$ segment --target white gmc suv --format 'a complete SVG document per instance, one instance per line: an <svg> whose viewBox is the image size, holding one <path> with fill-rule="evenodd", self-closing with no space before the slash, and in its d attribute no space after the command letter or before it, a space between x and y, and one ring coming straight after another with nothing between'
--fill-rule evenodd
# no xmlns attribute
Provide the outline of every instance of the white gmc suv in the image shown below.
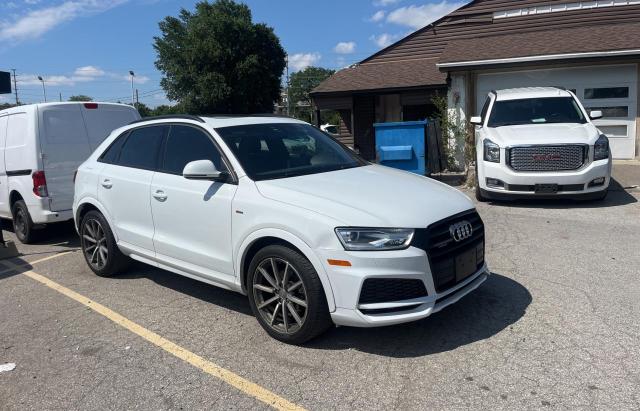
<svg viewBox="0 0 640 411"><path fill-rule="evenodd" d="M421 176L365 162L353 152L313 126L295 119L272 117L212 117L172 116L137 122L114 131L77 171L73 210L84 256L90 268L98 275L109 276L120 272L129 257L157 267L247 295L256 318L271 336L287 343L302 343L334 324L367 327L395 324L423 318L455 302L484 282L490 274L484 259L484 225L467 196L443 184Z"/></svg>
<svg viewBox="0 0 640 411"><path fill-rule="evenodd" d="M612 165L608 139L596 127L590 120L602 117L601 111L587 112L572 92L563 89L549 88L524 88L493 91L488 95L480 117L472 117L470 122L476 126L477 175L476 196L478 200L531 197L557 198L604 199L609 185Z"/></svg>

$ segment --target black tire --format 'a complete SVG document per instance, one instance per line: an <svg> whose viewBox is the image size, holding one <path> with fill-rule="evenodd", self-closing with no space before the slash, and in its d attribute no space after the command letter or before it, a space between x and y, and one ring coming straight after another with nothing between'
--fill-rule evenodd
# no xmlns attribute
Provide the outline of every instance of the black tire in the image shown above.
<svg viewBox="0 0 640 411"><path fill-rule="evenodd" d="M33 222L30 216L27 206L23 200L19 200L12 206L13 227L15 235L21 243L30 244L36 240L36 235Z"/></svg>
<svg viewBox="0 0 640 411"><path fill-rule="evenodd" d="M477 170L476 169L475 184L475 197L478 202L485 202L489 201L489 200L484 193L484 191L480 188L477 174Z"/></svg>
<svg viewBox="0 0 640 411"><path fill-rule="evenodd" d="M331 320L323 287L316 271L311 263L299 252L288 247L280 245L270 245L260 250L253 258L249 266L247 277L247 292L251 309L260 324L270 336L280 341L291 344L301 344L310 340L323 333L333 325ZM266 265L271 265L275 260L282 277L289 276L289 281L283 285L280 277L275 279L279 286L279 290L269 286L264 275L257 269ZM265 295L278 299L263 309L259 309L257 305L262 305L266 299ZM299 317L303 309L293 301L305 299L306 305L304 312L304 318ZM273 288L274 292L267 292L255 288L255 284L268 286L264 288ZM275 319L273 326L268 319L270 310L274 310L271 323ZM294 318L292 309L297 312L298 319ZM278 306L289 307L278 311ZM289 322L290 332L284 332L287 328ZM295 275L299 278L294 283ZM304 299L299 295L304 292ZM278 316L282 324L278 324ZM298 282L298 288L293 289ZM302 325L297 321L302 319Z"/></svg>
<svg viewBox="0 0 640 411"><path fill-rule="evenodd" d="M122 272L126 269L131 260L119 250L112 232L106 220L102 214L94 209L85 214L80 225L80 235L82 252L89 267L96 275L103 277L110 277ZM92 237L96 241L91 240Z"/></svg>

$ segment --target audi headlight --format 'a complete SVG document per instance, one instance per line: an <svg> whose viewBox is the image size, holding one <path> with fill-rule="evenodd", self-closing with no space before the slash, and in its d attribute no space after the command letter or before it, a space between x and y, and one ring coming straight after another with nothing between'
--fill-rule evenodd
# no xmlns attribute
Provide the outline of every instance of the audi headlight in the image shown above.
<svg viewBox="0 0 640 411"><path fill-rule="evenodd" d="M334 229L345 250L350 251L373 251L396 250L408 248L414 236L414 229L378 228L355 228L346 227Z"/></svg>
<svg viewBox="0 0 640 411"><path fill-rule="evenodd" d="M500 162L500 147L489 139L485 139L483 143L484 160L486 161L498 163Z"/></svg>
<svg viewBox="0 0 640 411"><path fill-rule="evenodd" d="M609 142L608 138L604 135L600 135L600 136L594 145L594 160L599 160L608 159L609 155Z"/></svg>

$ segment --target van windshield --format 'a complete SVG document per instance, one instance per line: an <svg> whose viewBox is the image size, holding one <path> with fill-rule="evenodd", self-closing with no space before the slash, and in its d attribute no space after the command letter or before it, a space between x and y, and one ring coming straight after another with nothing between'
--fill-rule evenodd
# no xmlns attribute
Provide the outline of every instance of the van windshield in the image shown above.
<svg viewBox="0 0 640 411"><path fill-rule="evenodd" d="M514 125L533 124L566 123L586 123L586 119L582 111L576 102L572 97L552 97L548 98L534 98L511 100L496 101L492 109L488 122L488 127L497 127Z"/></svg>
<svg viewBox="0 0 640 411"><path fill-rule="evenodd" d="M256 124L216 128L217 132L234 153L236 157L249 177L256 181L289 177L326 172L357 167L367 164L351 150L311 125L291 123L272 123L270 124Z"/></svg>

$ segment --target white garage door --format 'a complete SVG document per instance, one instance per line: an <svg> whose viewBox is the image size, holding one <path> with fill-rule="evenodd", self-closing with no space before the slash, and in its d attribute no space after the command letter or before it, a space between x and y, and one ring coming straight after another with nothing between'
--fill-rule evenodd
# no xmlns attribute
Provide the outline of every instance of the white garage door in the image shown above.
<svg viewBox="0 0 640 411"><path fill-rule="evenodd" d="M635 158L635 146L637 107L637 65L628 65L602 66L540 70L516 71L497 73L478 74L476 110L481 108L488 93L492 90L519 87L544 86L561 86L571 90L577 95L587 110L603 110L604 119L594 121L601 131L610 138L613 157L622 159Z"/></svg>

